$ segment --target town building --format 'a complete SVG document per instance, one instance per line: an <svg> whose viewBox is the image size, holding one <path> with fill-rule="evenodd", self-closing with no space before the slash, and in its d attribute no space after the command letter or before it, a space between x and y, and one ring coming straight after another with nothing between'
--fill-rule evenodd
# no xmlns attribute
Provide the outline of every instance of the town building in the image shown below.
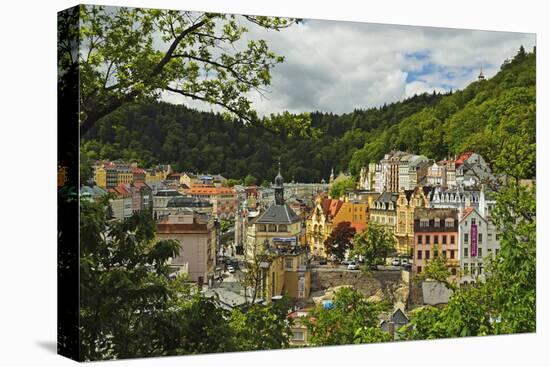
<svg viewBox="0 0 550 367"><path fill-rule="evenodd" d="M115 219L122 220L129 217L133 215L132 204L132 194L126 185L122 184L118 185L107 190L109 193L113 194L113 198L110 199L110 206L112 213L112 217Z"/></svg>
<svg viewBox="0 0 550 367"><path fill-rule="evenodd" d="M479 210L473 207L466 208L459 223L459 241L460 261L462 272L461 283L469 283L485 279L485 263L486 259L494 257L500 250L500 235L496 227L490 218L490 214L486 211L486 205L480 206L485 209Z"/></svg>
<svg viewBox="0 0 550 367"><path fill-rule="evenodd" d="M292 320L291 331L292 335L289 342L290 346L305 346L309 345L309 332L307 326L302 322L303 318L307 317L310 312L306 309L298 309L288 314L288 318Z"/></svg>
<svg viewBox="0 0 550 367"><path fill-rule="evenodd" d="M470 187L489 183L495 180L495 179L489 166L482 156L474 152L465 152L458 156L455 162L456 172L456 184L459 186Z"/></svg>
<svg viewBox="0 0 550 367"><path fill-rule="evenodd" d="M415 210L414 233L413 272L420 274L430 261L438 256L442 256L446 259L449 270L453 276L457 275L460 268L459 237L458 224L459 226L459 212L455 209L449 209L419 208Z"/></svg>
<svg viewBox="0 0 550 367"><path fill-rule="evenodd" d="M331 235L333 228L333 218L336 216L343 204L343 201L329 198L319 195L315 201L315 206L306 221L306 242L310 248L310 251L314 256L319 257L326 258L327 254L326 254L324 242Z"/></svg>
<svg viewBox="0 0 550 367"><path fill-rule="evenodd" d="M195 198L209 201L213 206L213 216L220 219L228 219L234 217L238 209L238 200L237 193L234 188L230 187L215 186L212 184L197 184L184 191L186 195Z"/></svg>
<svg viewBox="0 0 550 367"><path fill-rule="evenodd" d="M396 246L397 253L400 255L412 257L413 246L414 242L414 226L415 210L422 208L427 208L429 205L429 201L426 195L429 191L429 189L425 187L417 187L410 190L400 190L399 195L396 201L396 224L395 228Z"/></svg>
<svg viewBox="0 0 550 367"><path fill-rule="evenodd" d="M180 251L178 255L170 259L169 264L173 269L186 268L191 281L201 284L208 282L209 278L213 276L215 262L216 246L216 231L213 220L205 216L198 215L189 209L174 215L169 215L160 220L157 224L157 236L159 240L175 240L179 241L180 247Z"/></svg>
<svg viewBox="0 0 550 367"><path fill-rule="evenodd" d="M393 234L395 233L396 219L396 212L397 200L400 195L396 192L385 191L378 196L372 203L369 208L369 223L373 223L384 227Z"/></svg>
<svg viewBox="0 0 550 367"><path fill-rule="evenodd" d="M333 217L332 222L332 228L335 229L340 223L345 222L349 222L351 227L355 229L356 233L359 233L365 230L367 226L369 217L369 206L368 202L358 201L353 201L346 198L340 206L340 208Z"/></svg>
<svg viewBox="0 0 550 367"><path fill-rule="evenodd" d="M268 302L274 297L286 294L292 298L301 299L309 297L310 287L310 272L308 268L307 247L299 245L299 239L303 234L301 220L285 202L284 195L284 181L279 168L279 172L275 179L273 187L276 201L249 223L245 253L245 260L250 263L260 260L261 293L263 298Z"/></svg>
<svg viewBox="0 0 550 367"><path fill-rule="evenodd" d="M427 157L420 155L409 154L405 154L400 157L398 164L398 184L397 191L401 189L408 190L414 189L417 184L418 179L416 174L419 166L424 162L428 161Z"/></svg>

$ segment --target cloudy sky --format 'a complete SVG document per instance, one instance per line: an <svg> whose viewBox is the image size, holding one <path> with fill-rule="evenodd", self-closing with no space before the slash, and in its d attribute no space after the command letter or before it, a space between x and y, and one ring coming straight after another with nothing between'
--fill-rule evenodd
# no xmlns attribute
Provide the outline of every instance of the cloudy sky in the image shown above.
<svg viewBox="0 0 550 367"><path fill-rule="evenodd" d="M389 25L319 20L307 20L290 28L279 31L267 31L250 25L247 38L264 38L275 52L285 57L285 62L276 66L272 73L272 85L265 98L255 93L250 95L256 109L262 115L287 110L291 112L323 111L337 113L350 112L357 108L367 108L401 100L417 93L462 89L477 78L481 66L486 77L491 77L498 71L503 61L514 56L521 44L530 52L535 44L535 34ZM204 110L219 111L216 107L193 101L185 101L183 97L165 93L163 98L169 102L182 103Z"/></svg>

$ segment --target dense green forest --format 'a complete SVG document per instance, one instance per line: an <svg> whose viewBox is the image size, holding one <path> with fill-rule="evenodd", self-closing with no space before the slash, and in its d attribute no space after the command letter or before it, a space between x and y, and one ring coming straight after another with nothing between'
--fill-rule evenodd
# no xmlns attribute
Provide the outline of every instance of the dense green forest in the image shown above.
<svg viewBox="0 0 550 367"><path fill-rule="evenodd" d="M242 122L225 120L221 114L193 110L184 106L157 102L135 104L122 108L100 120L98 124L83 137L82 156L84 160L120 158L147 166L157 163L171 163L176 170L220 173L226 177L241 179L250 174L260 181L271 180L276 173L276 162L281 159L285 178L303 182L317 182L329 176L332 167L336 172L348 171L356 175L362 165L379 159L391 149L401 149L438 159L467 150L474 150L482 154L499 172L506 172L506 165L511 155L520 147L524 149L525 177L535 177L535 79L535 51L528 53L521 47L516 56L502 64L500 72L488 80L473 82L463 90L445 94L423 94L395 103L340 115L317 112L310 113L312 127L318 130L316 137L289 136L283 133L275 134L260 127L246 127Z"/></svg>

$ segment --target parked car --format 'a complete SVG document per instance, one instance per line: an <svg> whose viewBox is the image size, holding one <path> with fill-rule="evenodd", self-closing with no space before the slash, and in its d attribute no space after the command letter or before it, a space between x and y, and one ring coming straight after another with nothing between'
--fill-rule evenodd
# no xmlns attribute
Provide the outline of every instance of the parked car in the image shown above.
<svg viewBox="0 0 550 367"><path fill-rule="evenodd" d="M354 262L351 260L344 260L340 263L343 265L349 265Z"/></svg>
<svg viewBox="0 0 550 367"><path fill-rule="evenodd" d="M410 265L409 259L404 259L406 258L402 259L401 260L401 266L405 266Z"/></svg>
<svg viewBox="0 0 550 367"><path fill-rule="evenodd" d="M392 264L394 266L400 266L401 263L399 259L398 258L394 258L396 259L393 259Z"/></svg>
<svg viewBox="0 0 550 367"><path fill-rule="evenodd" d="M350 270L358 270L359 268L358 264L354 263L356 262L352 262L348 264L347 269Z"/></svg>
<svg viewBox="0 0 550 367"><path fill-rule="evenodd" d="M403 266L404 270L409 271L413 270L412 269L412 265L411 264L407 264Z"/></svg>
<svg viewBox="0 0 550 367"><path fill-rule="evenodd" d="M234 267L230 265L230 266L227 267L227 271L230 273L234 273L235 272L235 268Z"/></svg>
<svg viewBox="0 0 550 367"><path fill-rule="evenodd" d="M322 257L319 261L319 265L326 265L327 263L327 259L323 258Z"/></svg>

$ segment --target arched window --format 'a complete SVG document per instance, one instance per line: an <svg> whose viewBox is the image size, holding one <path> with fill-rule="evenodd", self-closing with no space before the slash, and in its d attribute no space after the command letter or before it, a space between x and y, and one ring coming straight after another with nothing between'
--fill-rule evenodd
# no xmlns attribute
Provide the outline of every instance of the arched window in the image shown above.
<svg viewBox="0 0 550 367"><path fill-rule="evenodd" d="M285 232L289 231L287 229L287 225L283 224L282 224L278 226L278 231L281 232Z"/></svg>
<svg viewBox="0 0 550 367"><path fill-rule="evenodd" d="M276 229L276 225L272 224L271 223L268 227L268 231L271 232L276 232L277 228Z"/></svg>

